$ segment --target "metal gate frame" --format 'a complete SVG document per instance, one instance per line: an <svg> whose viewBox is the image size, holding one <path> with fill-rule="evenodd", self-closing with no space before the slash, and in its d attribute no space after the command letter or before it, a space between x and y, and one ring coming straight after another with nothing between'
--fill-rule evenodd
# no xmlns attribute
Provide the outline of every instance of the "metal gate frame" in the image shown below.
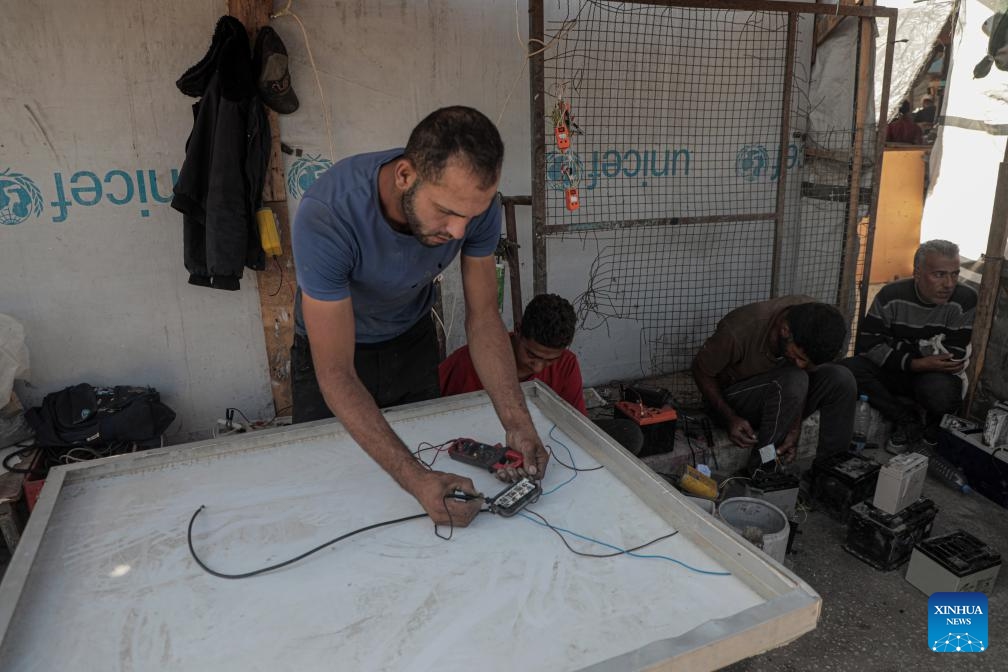
<svg viewBox="0 0 1008 672"><path fill-rule="evenodd" d="M785 154L789 142L791 97L793 87L797 21L800 13L832 17L857 17L859 21L855 87L854 133L849 157L850 183L844 250L836 303L849 321L855 317L853 301L859 252L858 207L862 203L860 184L862 172L864 123L867 115L874 48L874 18L888 18L883 80L876 140L865 254L861 280L862 290L867 287L871 262L884 145L897 13L897 9L864 5L825 5L769 0L632 0L626 3L667 7L748 11L784 12L788 14L786 55L779 141L780 157ZM545 43L545 23L544 0L529 0L530 121L532 148L533 294L547 292L547 268L546 239L548 235L568 231L568 226L546 224L545 53L537 46ZM773 220L775 224L772 268L771 297L779 295L787 163L781 161L774 212L658 220L654 219L623 221L621 227ZM861 291L856 316L864 315L867 292Z"/></svg>

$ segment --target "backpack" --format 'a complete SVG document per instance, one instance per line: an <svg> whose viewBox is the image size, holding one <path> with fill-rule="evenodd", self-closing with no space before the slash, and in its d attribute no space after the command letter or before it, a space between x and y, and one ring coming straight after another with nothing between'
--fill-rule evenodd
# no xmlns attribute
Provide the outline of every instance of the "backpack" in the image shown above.
<svg viewBox="0 0 1008 672"><path fill-rule="evenodd" d="M41 406L30 409L24 416L35 432L35 444L46 447L70 447L106 445L122 442L134 444L138 447L153 447L161 444L161 436L176 417L175 412L160 401L159 393L152 387L121 386L97 388L83 383L44 396Z"/></svg>

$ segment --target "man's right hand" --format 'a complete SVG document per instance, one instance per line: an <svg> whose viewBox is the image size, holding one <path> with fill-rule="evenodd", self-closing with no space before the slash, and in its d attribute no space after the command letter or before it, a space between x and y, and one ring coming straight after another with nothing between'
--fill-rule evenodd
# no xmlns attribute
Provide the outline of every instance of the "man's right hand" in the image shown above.
<svg viewBox="0 0 1008 672"><path fill-rule="evenodd" d="M751 448L756 444L757 438L756 434L747 420L738 416L729 417L727 424L729 437L735 445L744 448Z"/></svg>
<svg viewBox="0 0 1008 672"><path fill-rule="evenodd" d="M954 359L951 354L945 353L916 358L911 360L909 366L910 371L915 373L934 372L956 374L963 370L966 361Z"/></svg>
<svg viewBox="0 0 1008 672"><path fill-rule="evenodd" d="M465 527L475 518L484 502L484 498L479 496L467 502L450 497L456 490L474 496L479 494L471 480L455 474L437 471L430 471L419 475L407 489L418 501L436 525L451 525L455 527Z"/></svg>

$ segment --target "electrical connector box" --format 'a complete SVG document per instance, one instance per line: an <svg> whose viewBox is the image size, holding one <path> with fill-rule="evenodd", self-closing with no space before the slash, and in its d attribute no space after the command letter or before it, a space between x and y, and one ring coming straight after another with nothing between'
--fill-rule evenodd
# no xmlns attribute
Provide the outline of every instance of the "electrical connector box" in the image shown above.
<svg viewBox="0 0 1008 672"><path fill-rule="evenodd" d="M905 579L928 596L936 592L983 592L989 595L993 590L1001 564L1001 557L999 553L974 536L962 530L958 530L950 534L921 541L914 547Z"/></svg>
<svg viewBox="0 0 1008 672"><path fill-rule="evenodd" d="M920 499L927 471L928 459L924 456L911 451L891 458L880 470L873 500L873 506L890 515L896 515L905 508Z"/></svg>

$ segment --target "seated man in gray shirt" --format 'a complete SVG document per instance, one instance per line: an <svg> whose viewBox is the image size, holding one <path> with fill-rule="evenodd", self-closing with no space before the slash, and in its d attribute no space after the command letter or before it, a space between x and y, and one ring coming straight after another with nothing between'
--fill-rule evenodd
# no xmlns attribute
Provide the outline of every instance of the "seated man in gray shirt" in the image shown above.
<svg viewBox="0 0 1008 672"><path fill-rule="evenodd" d="M889 283L880 290L860 324L854 356L842 362L855 374L859 394L867 395L869 403L897 425L885 448L892 454L903 452L920 440L933 444L936 440L935 432L943 414L956 411L961 404L964 388L964 370L967 360L974 316L978 298L975 290L958 282L960 263L957 244L941 240L931 240L920 245L915 255L913 277ZM926 412L922 425L918 406Z"/></svg>
<svg viewBox="0 0 1008 672"><path fill-rule="evenodd" d="M822 410L816 459L848 449L851 440L856 399L854 378L849 371L830 362L839 355L847 336L845 320L835 307L816 302L810 297L797 295L784 297L742 306L729 313L718 323L715 333L706 341L694 359L692 370L699 389L718 422L727 428L731 440L739 447L755 450L772 443L783 461L793 461L800 432L800 421L817 410ZM751 465L759 465L761 460L754 454Z"/></svg>

